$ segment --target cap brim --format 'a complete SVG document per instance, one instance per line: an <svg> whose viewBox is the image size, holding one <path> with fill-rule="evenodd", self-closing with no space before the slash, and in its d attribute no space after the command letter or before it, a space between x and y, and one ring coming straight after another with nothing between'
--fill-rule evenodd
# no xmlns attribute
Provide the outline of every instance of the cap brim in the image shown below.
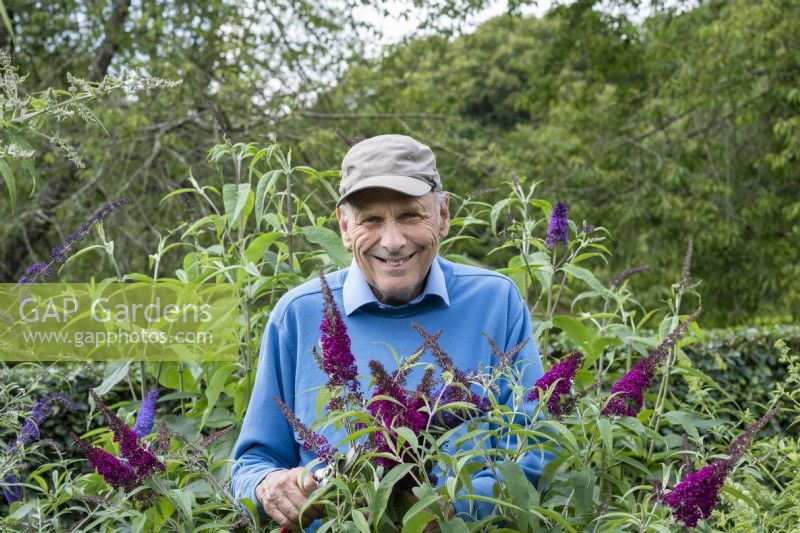
<svg viewBox="0 0 800 533"><path fill-rule="evenodd" d="M373 176L362 180L337 201L337 206L355 193L362 190L370 188L381 188L393 190L411 196L423 196L432 190L432 186L428 183L419 179L406 176L394 175L383 175L379 176Z"/></svg>

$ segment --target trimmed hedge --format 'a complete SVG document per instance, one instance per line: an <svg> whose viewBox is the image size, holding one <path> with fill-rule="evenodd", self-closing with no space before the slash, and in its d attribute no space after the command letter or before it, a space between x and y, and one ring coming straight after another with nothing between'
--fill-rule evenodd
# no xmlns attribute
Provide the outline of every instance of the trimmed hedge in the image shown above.
<svg viewBox="0 0 800 533"><path fill-rule="evenodd" d="M782 339L794 354L800 353L800 326L792 325L780 325L776 326L754 327L749 326L704 331L703 342L683 348L694 367L713 378L717 384L734 398L742 409L757 405L768 405L770 393L776 384L786 379L787 373L786 366L779 361L780 352L774 345L777 340ZM800 426L788 429L795 416L785 413L773 419L772 427L793 434L800 434ZM761 408L750 411L760 412Z"/></svg>
<svg viewBox="0 0 800 533"><path fill-rule="evenodd" d="M777 340L782 339L794 354L800 353L800 325L774 325L770 326L748 326L704 330L701 341L682 347L692 366L710 377L733 399L741 410L750 407L753 414L762 411L769 401L770 391L787 376L787 368L779 360L780 351L774 346ZM788 413L782 413L774 418L770 426L764 429L765 436L780 431L795 435L800 434L800 425L788 428L795 417ZM551 344L545 365L549 365L565 356L573 350L572 345L562 333ZM675 379L671 386L673 395L692 395L691 388L685 379ZM710 390L709 394L717 400L722 396L718 391ZM653 332L642 332L643 337Z"/></svg>

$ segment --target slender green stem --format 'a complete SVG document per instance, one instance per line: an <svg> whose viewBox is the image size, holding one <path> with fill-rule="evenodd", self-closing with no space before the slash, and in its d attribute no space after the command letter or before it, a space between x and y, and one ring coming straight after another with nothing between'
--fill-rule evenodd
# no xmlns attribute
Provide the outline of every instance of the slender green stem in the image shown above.
<svg viewBox="0 0 800 533"><path fill-rule="evenodd" d="M146 395L146 372L145 363L142 359L139 363L140 363L140 386L141 396L143 400Z"/></svg>
<svg viewBox="0 0 800 533"><path fill-rule="evenodd" d="M16 123L26 122L43 114L49 113L54 110L73 104L94 99L102 95L101 93L96 94L92 93L86 93L80 96L76 96L72 98L35 111L30 112L19 117L12 118L11 122Z"/></svg>
<svg viewBox="0 0 800 533"><path fill-rule="evenodd" d="M181 393L180 403L181 409L181 414L184 415L186 414L184 399L184 391L185 393L182 371L183 373L183 362L178 362L178 371L179 389Z"/></svg>
<svg viewBox="0 0 800 533"><path fill-rule="evenodd" d="M668 354L664 364L663 375L654 409L654 413L649 425L657 432L660 423L664 404L669 387L671 372L676 359L676 352L677 348L673 347ZM680 306L682 293L678 292L675 302L674 316L678 323L680 319ZM654 450L655 439L652 439L649 444L646 459L649 460Z"/></svg>

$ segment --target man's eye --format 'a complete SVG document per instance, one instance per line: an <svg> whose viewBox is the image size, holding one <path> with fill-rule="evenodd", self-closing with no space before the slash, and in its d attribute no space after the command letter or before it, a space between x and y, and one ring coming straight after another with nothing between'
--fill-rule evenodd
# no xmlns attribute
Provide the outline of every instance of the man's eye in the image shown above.
<svg viewBox="0 0 800 533"><path fill-rule="evenodd" d="M403 218L407 220L418 220L422 218L423 218L421 214L417 213L407 213L403 215Z"/></svg>
<svg viewBox="0 0 800 533"><path fill-rule="evenodd" d="M374 224L379 223L381 222L381 218L376 216L371 216L373 217L366 217L366 218L362 220L362 224Z"/></svg>

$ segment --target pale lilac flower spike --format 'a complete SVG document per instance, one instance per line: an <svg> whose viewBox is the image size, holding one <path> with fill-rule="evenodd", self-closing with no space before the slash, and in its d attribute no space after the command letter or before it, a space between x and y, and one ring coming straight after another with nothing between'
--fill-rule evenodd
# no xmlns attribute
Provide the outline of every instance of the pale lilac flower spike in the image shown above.
<svg viewBox="0 0 800 533"><path fill-rule="evenodd" d="M273 399L283 413L289 423L295 431L297 431L303 443L303 448L307 451L313 451L317 456L325 465L333 465L334 455L339 451L333 447L325 437L306 426L284 402L277 397L273 397Z"/></svg>
<svg viewBox="0 0 800 533"><path fill-rule="evenodd" d="M134 431L139 438L143 437L151 433L153 427L156 405L159 395L158 387L153 387L146 395L142 402L138 413L136 419L134 427Z"/></svg>

